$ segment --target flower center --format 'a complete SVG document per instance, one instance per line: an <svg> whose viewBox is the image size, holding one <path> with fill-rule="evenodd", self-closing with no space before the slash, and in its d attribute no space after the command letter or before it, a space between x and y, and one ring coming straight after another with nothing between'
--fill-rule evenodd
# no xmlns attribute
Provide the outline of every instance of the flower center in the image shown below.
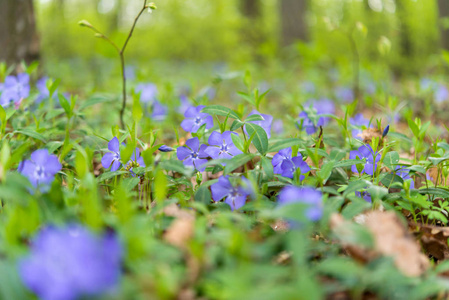
<svg viewBox="0 0 449 300"><path fill-rule="evenodd" d="M226 144L222 144L220 147L220 154L224 153L228 153L228 145Z"/></svg>
<svg viewBox="0 0 449 300"><path fill-rule="evenodd" d="M44 177L45 175L45 170L42 166L38 165L37 164L34 174L37 179L40 179Z"/></svg>
<svg viewBox="0 0 449 300"><path fill-rule="evenodd" d="M198 157L198 153L196 152L192 152L191 156L193 159L197 159Z"/></svg>
<svg viewBox="0 0 449 300"><path fill-rule="evenodd" d="M194 122L195 122L196 125L199 125L201 123L202 119L200 117L196 117Z"/></svg>

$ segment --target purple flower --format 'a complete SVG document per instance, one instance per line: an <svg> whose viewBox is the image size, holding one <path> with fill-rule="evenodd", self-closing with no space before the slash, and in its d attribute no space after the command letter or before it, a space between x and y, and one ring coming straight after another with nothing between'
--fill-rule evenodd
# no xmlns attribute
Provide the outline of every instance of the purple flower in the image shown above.
<svg viewBox="0 0 449 300"><path fill-rule="evenodd" d="M137 94L138 93L140 92L140 100L142 103L146 103L151 104L156 100L157 90L157 89L156 85L152 83L147 83L149 84L141 84L137 85L135 90Z"/></svg>
<svg viewBox="0 0 449 300"><path fill-rule="evenodd" d="M230 206L232 211L240 208L245 205L248 196L253 196L253 191L251 187L251 184L247 178L243 177L241 179L241 184L234 186L231 183L228 175L224 176L221 176L216 183L212 184L211 187L212 197L215 202L217 202L224 198L226 203Z"/></svg>
<svg viewBox="0 0 449 300"><path fill-rule="evenodd" d="M143 159L140 155L140 149L138 148L136 148L126 166L126 169L130 171L133 177L134 176L137 175L133 172L133 168L136 167L146 167L146 166Z"/></svg>
<svg viewBox="0 0 449 300"><path fill-rule="evenodd" d="M178 112L183 115L184 115L187 110L191 107L192 107L192 105L188 99L187 96L183 95L181 95L180 98L180 104L178 108Z"/></svg>
<svg viewBox="0 0 449 300"><path fill-rule="evenodd" d="M337 88L335 91L335 97L339 100L341 100L346 103L353 102L354 100L354 94L352 89L348 87L337 87Z"/></svg>
<svg viewBox="0 0 449 300"><path fill-rule="evenodd" d="M298 156L294 157L290 160L284 160L281 165L282 172L281 175L285 177L292 178L294 177L294 174L299 167L301 173L299 180L301 181L304 180L305 176L301 174L303 174L305 174L310 171L310 167L308 165L303 159L301 154L298 154Z"/></svg>
<svg viewBox="0 0 449 300"><path fill-rule="evenodd" d="M439 84L438 87L435 92L434 96L437 103L440 103L448 99L449 97L449 92L445 85Z"/></svg>
<svg viewBox="0 0 449 300"><path fill-rule="evenodd" d="M299 114L300 124L302 121L302 126L306 131L306 133L310 135L314 133L318 130L318 127L326 125L329 121L329 117L321 116L319 115L326 114L333 114L335 111L335 105L331 100L327 99L323 99L318 101L313 100L306 103L305 106L308 111L304 111ZM316 124L315 123L314 119L317 119Z"/></svg>
<svg viewBox="0 0 449 300"><path fill-rule="evenodd" d="M213 127L213 117L206 113L201 113L201 110L206 106L202 105L201 105L196 107L193 106L187 109L184 115L186 118L181 122L181 126L185 131L189 132L196 133L200 127L204 124L206 124L206 129L209 129Z"/></svg>
<svg viewBox="0 0 449 300"><path fill-rule="evenodd" d="M303 81L301 85L301 90L302 90L306 93L311 94L315 93L316 89L315 84L313 82L309 81Z"/></svg>
<svg viewBox="0 0 449 300"><path fill-rule="evenodd" d="M364 118L363 114L359 113L349 120L350 124L360 128L354 129L352 131L352 136L357 139L361 140L360 134L362 134L362 128L364 127L368 128L373 126L370 126L370 120Z"/></svg>
<svg viewBox="0 0 449 300"><path fill-rule="evenodd" d="M55 176L62 168L62 166L58 160L57 156L50 154L47 149L42 149L34 151L31 155L31 160L26 160L20 163L18 170L22 174L28 178L31 183L34 187L39 187L45 189L53 182Z"/></svg>
<svg viewBox="0 0 449 300"><path fill-rule="evenodd" d="M120 168L121 164L120 159L121 159L120 154L120 144L117 138L118 137L115 137L109 141L108 146L108 150L112 152L107 153L102 157L101 162L102 166L106 169L110 167L111 165L111 170L112 172L116 171Z"/></svg>
<svg viewBox="0 0 449 300"><path fill-rule="evenodd" d="M232 140L231 134L239 135L236 132L226 131L221 134L215 131L209 136L208 142L210 146L207 147L204 152L213 159L230 159L235 156L244 152L240 151L234 144Z"/></svg>
<svg viewBox="0 0 449 300"><path fill-rule="evenodd" d="M39 92L39 94L35 101L38 104L42 102L42 100L46 99L50 97L50 92L47 86L48 77L43 77L36 82L36 86ZM58 98L57 97L57 91L55 91L52 97L54 99Z"/></svg>
<svg viewBox="0 0 449 300"><path fill-rule="evenodd" d="M354 150L350 152L350 159L357 159L357 158L361 160L366 159L366 162L363 169L361 171L362 174L365 173L372 176L377 168L377 164L382 156L378 152L375 153L370 145L366 144L359 147L358 150ZM359 173L356 165L352 165L351 169L353 173Z"/></svg>
<svg viewBox="0 0 449 300"><path fill-rule="evenodd" d="M161 104L159 101L155 100L152 105L152 112L151 116L153 120L158 121L162 121L166 118L168 111L167 107Z"/></svg>
<svg viewBox="0 0 449 300"><path fill-rule="evenodd" d="M303 159L301 154L298 154L298 156L292 158L292 148L286 148L279 151L279 153L275 154L272 160L273 170L275 174L279 174L285 177L292 178L299 167L302 175L310 171L310 167L307 164ZM300 177L300 181L304 180L305 176L301 175Z"/></svg>
<svg viewBox="0 0 449 300"><path fill-rule="evenodd" d="M437 85L436 82L429 78L422 78L420 82L420 86L421 90L426 91L433 90L435 89Z"/></svg>
<svg viewBox="0 0 449 300"><path fill-rule="evenodd" d="M273 121L273 117L270 115L266 114L262 114L257 111L258 110L252 110L248 116L248 117L252 115L257 114L263 117L265 119L262 121L251 121L248 123L252 123L260 126L264 129L267 134L267 137L270 138L271 136L271 126ZM244 129L246 134L247 134L245 127Z"/></svg>
<svg viewBox="0 0 449 300"><path fill-rule="evenodd" d="M407 180L411 180L410 185L410 189L414 189L415 187L413 178L410 175L410 170L407 169L407 168L397 165L394 172L395 172L395 174L401 177L404 181Z"/></svg>
<svg viewBox="0 0 449 300"><path fill-rule="evenodd" d="M164 145L163 145L157 149L160 151L163 152L170 152L175 150L174 148Z"/></svg>
<svg viewBox="0 0 449 300"><path fill-rule="evenodd" d="M389 131L390 125L386 125L388 126L384 129L382 136L383 138L387 135Z"/></svg>
<svg viewBox="0 0 449 300"><path fill-rule="evenodd" d="M19 261L19 274L25 286L36 294L40 299L51 300L74 300L84 297L90 298L110 291L118 286L121 275L121 264L123 251L118 239L114 234L109 233L99 237L80 225L73 224L63 228L47 227L40 231L34 239L31 245L30 254Z"/></svg>
<svg viewBox="0 0 449 300"><path fill-rule="evenodd" d="M282 174L282 163L287 160L291 160L292 156L292 149L290 148L284 148L286 149L281 149L278 153L274 155L272 160L273 170L275 174Z"/></svg>
<svg viewBox="0 0 449 300"><path fill-rule="evenodd" d="M0 106L6 107L10 105L10 103L14 103L17 107L23 99L29 96L30 89L29 82L29 75L25 73L21 73L16 76L7 76L3 85L2 92L0 99Z"/></svg>
<svg viewBox="0 0 449 300"><path fill-rule="evenodd" d="M355 194L357 197L363 198L366 201L370 203L372 202L371 196L370 193L369 193L365 191L359 192L361 191L356 191Z"/></svg>
<svg viewBox="0 0 449 300"><path fill-rule="evenodd" d="M311 221L317 221L321 219L323 213L322 194L321 192L311 187L303 186L305 187L288 186L283 188L280 192L278 196L278 200L279 206L287 205L293 203L303 203L307 205L307 209L305 211L305 217Z"/></svg>
<svg viewBox="0 0 449 300"><path fill-rule="evenodd" d="M201 166L208 162L207 161L208 154L204 150L208 147L203 144L200 146L198 137L196 137L186 141L185 145L188 147L183 146L177 148L177 158L183 161L184 166L190 166L200 171L204 171L206 168Z"/></svg>
<svg viewBox="0 0 449 300"><path fill-rule="evenodd" d="M279 119L275 121L274 120L272 128L275 134L278 135L282 135L284 131L283 121Z"/></svg>

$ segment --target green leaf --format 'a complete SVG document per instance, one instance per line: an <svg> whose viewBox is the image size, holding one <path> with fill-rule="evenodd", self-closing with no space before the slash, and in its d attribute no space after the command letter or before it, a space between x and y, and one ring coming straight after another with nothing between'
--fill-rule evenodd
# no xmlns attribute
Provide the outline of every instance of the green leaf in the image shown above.
<svg viewBox="0 0 449 300"><path fill-rule="evenodd" d="M449 191L448 189L438 188L423 188L425 189L420 189L417 191L421 194L428 194L436 196L436 197L449 198Z"/></svg>
<svg viewBox="0 0 449 300"><path fill-rule="evenodd" d="M399 156L398 152L394 151L393 151L386 153L386 154L383 161L386 166L391 170L394 170L396 165L399 163Z"/></svg>
<svg viewBox="0 0 449 300"><path fill-rule="evenodd" d="M412 119L408 119L408 123L409 127L414 135L414 136L418 138L419 134L419 129L418 127Z"/></svg>
<svg viewBox="0 0 449 300"><path fill-rule="evenodd" d="M231 138L234 144L237 148L243 152L244 152L244 143L241 139L237 134L231 134Z"/></svg>
<svg viewBox="0 0 449 300"><path fill-rule="evenodd" d="M387 189L384 187L377 186L373 185L367 189L367 191L371 196L372 201L376 199L380 199L381 200L384 196L388 194L388 189Z"/></svg>
<svg viewBox="0 0 449 300"><path fill-rule="evenodd" d="M385 174L380 181L385 187L389 188L395 183L399 183L402 185L404 182L404 180L399 176L398 175L389 173L390 174Z"/></svg>
<svg viewBox="0 0 449 300"><path fill-rule="evenodd" d="M226 175L228 174L237 168L245 164L249 161L254 157L254 155L246 153L243 153L235 156L227 162L224 171L224 175Z"/></svg>
<svg viewBox="0 0 449 300"><path fill-rule="evenodd" d="M270 145L267 151L268 152L276 152L282 149L289 148L293 146L302 145L303 143L303 141L301 139L297 138L289 138L287 139L283 139L274 143Z"/></svg>
<svg viewBox="0 0 449 300"><path fill-rule="evenodd" d="M358 159L347 159L349 160L340 161L342 162L337 162L334 166L334 168L342 167L346 167L358 164L364 164L364 162Z"/></svg>
<svg viewBox="0 0 449 300"><path fill-rule="evenodd" d="M324 164L323 165L319 171L317 171L317 176L318 176L323 180L324 184L330 176L334 167L335 162L334 161L330 161Z"/></svg>
<svg viewBox="0 0 449 300"><path fill-rule="evenodd" d="M192 174L193 170L193 169L190 170L186 168L182 162L178 160L167 160L160 162L159 166L164 169L168 171L172 171L177 172L183 174L187 176Z"/></svg>
<svg viewBox="0 0 449 300"><path fill-rule="evenodd" d="M259 152L263 155L267 152L268 146L268 139L267 135L265 131L261 126L254 124L250 123L246 123L245 126L249 136L253 136L254 135L252 142L253 144Z"/></svg>
<svg viewBox="0 0 449 300"><path fill-rule="evenodd" d="M230 131L234 131L238 129L239 128L244 125L244 122L241 121L237 119L235 120L234 120L230 128Z"/></svg>
<svg viewBox="0 0 449 300"><path fill-rule="evenodd" d="M46 143L46 141L43 135L33 130L27 129L22 129L20 130L14 131L14 134L22 134L39 140L45 143Z"/></svg>
<svg viewBox="0 0 449 300"><path fill-rule="evenodd" d="M81 104L79 111L81 111L88 107L98 104L102 103L111 102L112 100L111 98L103 96L98 96L89 99Z"/></svg>
<svg viewBox="0 0 449 300"><path fill-rule="evenodd" d="M68 117L70 118L71 112L70 105L66 98L65 98L63 94L59 94L58 96L59 102L61 106L64 110Z"/></svg>
<svg viewBox="0 0 449 300"><path fill-rule="evenodd" d="M121 175L129 173L128 171L120 171L110 172L106 171L106 172L100 175L97 179L98 182L102 182L115 177Z"/></svg>
<svg viewBox="0 0 449 300"><path fill-rule="evenodd" d="M272 180L274 176L273 166L271 161L266 157L261 157L261 161L262 167L264 171L267 176L268 180Z"/></svg>
<svg viewBox="0 0 449 300"><path fill-rule="evenodd" d="M257 114L252 114L254 115L251 115L247 118L245 119L245 123L248 122L260 121L264 121L265 120L262 116Z"/></svg>
<svg viewBox="0 0 449 300"><path fill-rule="evenodd" d="M240 119L238 115L232 110L226 107L219 105L210 105L205 107L200 111L203 113L205 113L213 115L217 115L227 117L228 115L233 118L236 119Z"/></svg>
<svg viewBox="0 0 449 300"><path fill-rule="evenodd" d="M211 193L209 189L207 187L203 186L201 186L196 192L194 198L195 201L198 202L205 204L210 204L212 199Z"/></svg>

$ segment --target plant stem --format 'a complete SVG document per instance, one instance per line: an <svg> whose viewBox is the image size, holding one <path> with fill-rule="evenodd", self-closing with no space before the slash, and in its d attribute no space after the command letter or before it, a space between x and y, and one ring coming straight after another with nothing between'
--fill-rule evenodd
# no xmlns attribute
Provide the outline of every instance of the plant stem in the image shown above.
<svg viewBox="0 0 449 300"><path fill-rule="evenodd" d="M120 120L121 128L123 129L125 128L124 119L124 114L126 106L127 97L126 96L126 83L125 64L125 60L124 53L128 44L129 41L132 35L138 20L147 7L147 0L144 0L144 4L142 8L136 17L131 28L126 40L125 41L122 48L119 52L120 59L121 63L122 81L122 106L120 110Z"/></svg>

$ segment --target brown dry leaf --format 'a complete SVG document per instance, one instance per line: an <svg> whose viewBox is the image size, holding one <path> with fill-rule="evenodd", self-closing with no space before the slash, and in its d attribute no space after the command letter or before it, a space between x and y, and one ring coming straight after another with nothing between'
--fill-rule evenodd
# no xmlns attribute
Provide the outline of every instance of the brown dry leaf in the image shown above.
<svg viewBox="0 0 449 300"><path fill-rule="evenodd" d="M284 220L279 219L270 225L274 231L283 232L287 232L289 228L289 227L288 223Z"/></svg>
<svg viewBox="0 0 449 300"><path fill-rule="evenodd" d="M424 273L429 266L429 262L426 256L422 253L419 245L409 234L406 227L403 225L397 215L393 212L374 211L366 214L364 226L371 232L375 243L373 251L367 251L355 245L345 245L349 253L359 259L368 261L380 255L393 257L396 267L404 274L410 276L418 276ZM345 220L339 215L333 215L331 218L331 228L334 230L345 230L341 227L346 225L350 222Z"/></svg>
<svg viewBox="0 0 449 300"><path fill-rule="evenodd" d="M165 207L163 211L167 216L171 216L176 218L172 223L163 236L164 240L173 245L180 248L184 249L186 246L188 241L192 238L194 234L194 230L195 220L194 215L190 212L180 209L176 204L172 204L166 207Z"/></svg>
<svg viewBox="0 0 449 300"><path fill-rule="evenodd" d="M384 145L383 144L382 132L378 129L373 128L369 128L364 130L358 136L362 139L365 144L371 144L372 139L376 137L379 138L380 146Z"/></svg>
<svg viewBox="0 0 449 300"><path fill-rule="evenodd" d="M409 223L410 229L416 233L422 244L422 246L427 254L430 255L439 260L449 259L449 247L447 243L449 236L449 227L441 227L423 224Z"/></svg>

